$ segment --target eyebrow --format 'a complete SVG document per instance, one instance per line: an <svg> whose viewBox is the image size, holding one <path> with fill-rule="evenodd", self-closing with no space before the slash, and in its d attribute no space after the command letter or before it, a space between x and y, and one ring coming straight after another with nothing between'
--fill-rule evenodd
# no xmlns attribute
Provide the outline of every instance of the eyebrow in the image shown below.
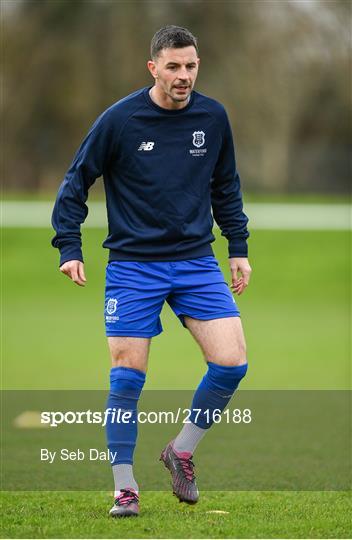
<svg viewBox="0 0 352 540"><path fill-rule="evenodd" d="M179 66L180 64L176 62L171 61L167 63L166 66ZM194 61L190 61L192 62L189 62L185 65L196 65L196 62Z"/></svg>

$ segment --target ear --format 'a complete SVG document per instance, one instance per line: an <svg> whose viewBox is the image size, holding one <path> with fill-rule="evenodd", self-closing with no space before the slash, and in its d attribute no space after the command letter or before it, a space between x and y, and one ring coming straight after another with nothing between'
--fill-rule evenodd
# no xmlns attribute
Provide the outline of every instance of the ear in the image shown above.
<svg viewBox="0 0 352 540"><path fill-rule="evenodd" d="M153 78L156 79L157 77L157 70L155 62L151 60L150 59L147 63L147 67Z"/></svg>

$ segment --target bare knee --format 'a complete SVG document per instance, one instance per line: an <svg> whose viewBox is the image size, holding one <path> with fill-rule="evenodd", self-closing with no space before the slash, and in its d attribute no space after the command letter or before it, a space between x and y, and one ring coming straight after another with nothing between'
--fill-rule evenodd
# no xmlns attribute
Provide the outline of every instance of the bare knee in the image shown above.
<svg viewBox="0 0 352 540"><path fill-rule="evenodd" d="M219 352L216 358L207 360L220 365L229 366L238 366L243 365L247 363L246 350L246 345L244 340L237 341L231 344L229 343L225 350Z"/></svg>
<svg viewBox="0 0 352 540"><path fill-rule="evenodd" d="M243 365L247 363L246 344L243 338L236 343L235 349L235 353L233 357L233 361L229 364L228 365L238 366Z"/></svg>
<svg viewBox="0 0 352 540"><path fill-rule="evenodd" d="M235 337L231 337L228 342L222 344L222 346L216 349L216 354L211 358L206 357L206 360L215 363L219 365L228 366L239 366L243 365L247 363L246 344L243 332L239 332Z"/></svg>
<svg viewBox="0 0 352 540"><path fill-rule="evenodd" d="M108 341L112 363L112 367L126 367L139 370L145 372L147 371L148 353L149 353L150 339L146 338L118 337L109 337Z"/></svg>

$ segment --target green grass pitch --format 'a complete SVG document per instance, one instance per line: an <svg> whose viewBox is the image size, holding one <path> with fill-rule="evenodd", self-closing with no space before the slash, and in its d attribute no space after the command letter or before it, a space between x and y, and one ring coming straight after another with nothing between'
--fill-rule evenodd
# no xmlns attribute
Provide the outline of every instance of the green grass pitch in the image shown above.
<svg viewBox="0 0 352 540"><path fill-rule="evenodd" d="M45 493L7 493L4 498L3 511L3 529L5 537L20 538L346 538L350 537L350 524L351 500L348 493L340 492L209 492L203 493L200 502L194 507L182 505L169 493L144 492L141 496L142 511L140 517L133 519L108 519L106 510L112 502L109 494L92 492L74 493ZM220 509L224 514L208 513Z"/></svg>
<svg viewBox="0 0 352 540"><path fill-rule="evenodd" d="M253 231L250 243L250 259L253 269L250 287L238 301L246 334L250 369L241 389L348 389L350 379L350 310L349 237L346 231ZM2 367L3 387L9 389L104 389L108 386L109 359L103 324L103 293L106 252L100 248L105 232L100 229L87 229L84 233L84 250L88 283L84 289L74 285L58 271L58 253L49 245L52 232L48 229L5 229L2 234L3 291ZM9 492L3 493L3 512L2 537L33 538L167 538L296 537L303 538L324 537L346 538L350 536L351 524L348 517L349 493L342 492L203 492L200 503L193 508L181 505L167 492L142 492L142 515L136 520L113 521L107 518L112 493L90 492ZM164 333L153 340L146 389L191 389L197 384L205 368L199 348L166 305L162 314ZM228 282L230 275L227 262L226 241L217 234L215 251ZM227 514L206 513L220 509ZM187 369L187 384L183 378Z"/></svg>

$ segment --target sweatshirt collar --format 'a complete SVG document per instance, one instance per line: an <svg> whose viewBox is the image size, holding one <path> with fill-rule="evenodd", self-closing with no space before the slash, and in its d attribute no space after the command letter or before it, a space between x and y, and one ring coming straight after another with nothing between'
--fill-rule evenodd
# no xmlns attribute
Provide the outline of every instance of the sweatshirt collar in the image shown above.
<svg viewBox="0 0 352 540"><path fill-rule="evenodd" d="M145 87L143 93L148 105L160 113L173 116L182 114L187 111L189 110L193 103L194 99L194 91L191 92L189 101L186 106L181 109L168 109L161 107L154 102L151 98L149 94L150 90L153 86Z"/></svg>

